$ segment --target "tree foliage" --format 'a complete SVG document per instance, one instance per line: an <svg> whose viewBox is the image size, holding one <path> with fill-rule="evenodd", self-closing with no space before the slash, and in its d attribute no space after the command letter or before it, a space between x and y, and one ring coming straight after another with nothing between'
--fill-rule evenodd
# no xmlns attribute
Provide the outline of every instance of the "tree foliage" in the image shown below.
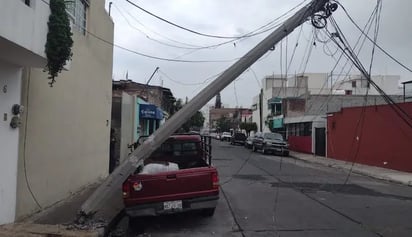
<svg viewBox="0 0 412 237"><path fill-rule="evenodd" d="M219 118L216 122L217 128L219 132L221 132L230 131L230 130L232 127L232 121L229 119L223 116Z"/></svg>
<svg viewBox="0 0 412 237"><path fill-rule="evenodd" d="M55 79L62 70L66 64L67 60L70 60L72 56L72 48L73 44L72 35L69 18L66 9L65 0L50 0L50 9L51 13L49 17L48 25L48 29L47 40L45 47L45 51L48 61L46 66L46 70L48 71L50 81L49 83L51 87L55 83Z"/></svg>
<svg viewBox="0 0 412 237"><path fill-rule="evenodd" d="M204 126L203 125L205 119L202 113L203 112L197 111L182 127L182 128L185 132L189 132L191 130L201 130L199 129Z"/></svg>
<svg viewBox="0 0 412 237"><path fill-rule="evenodd" d="M188 132L191 130L200 130L201 126L202 128L205 120L205 119L202 113L203 112L197 111L190 119L183 124L180 130L184 132ZM180 110L183 106L183 100L179 98L180 99L177 99L174 106L174 110L176 111Z"/></svg>
<svg viewBox="0 0 412 237"><path fill-rule="evenodd" d="M251 122L243 122L240 124L240 128L246 130L247 135L249 136L251 131L257 131L257 124L255 122L249 123Z"/></svg>

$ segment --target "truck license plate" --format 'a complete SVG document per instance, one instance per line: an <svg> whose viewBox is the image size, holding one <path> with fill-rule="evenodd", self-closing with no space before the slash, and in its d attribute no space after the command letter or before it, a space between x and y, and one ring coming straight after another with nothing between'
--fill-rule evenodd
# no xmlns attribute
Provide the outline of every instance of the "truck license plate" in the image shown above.
<svg viewBox="0 0 412 237"><path fill-rule="evenodd" d="M182 209L182 200L177 200L179 201L172 201L164 202L164 210Z"/></svg>

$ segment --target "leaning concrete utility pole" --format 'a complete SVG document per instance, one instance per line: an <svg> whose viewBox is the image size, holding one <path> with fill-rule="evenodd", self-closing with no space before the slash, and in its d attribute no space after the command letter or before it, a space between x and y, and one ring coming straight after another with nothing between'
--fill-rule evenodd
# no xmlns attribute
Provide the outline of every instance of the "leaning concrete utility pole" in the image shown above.
<svg viewBox="0 0 412 237"><path fill-rule="evenodd" d="M188 103L168 120L157 130L140 146L134 151L130 155L127 160L114 170L84 203L81 207L80 213L84 217L90 216L99 211L101 206L108 205L107 201L114 195L121 195L121 186L128 176L134 172L138 166L142 164L145 159L171 135L177 130L192 116L212 98L240 75L269 50L274 48L275 45L299 26L311 17L315 16L312 20L312 24L314 21L326 22L326 18L330 15L325 7L329 0L314 0L297 12L256 46L226 70Z"/></svg>

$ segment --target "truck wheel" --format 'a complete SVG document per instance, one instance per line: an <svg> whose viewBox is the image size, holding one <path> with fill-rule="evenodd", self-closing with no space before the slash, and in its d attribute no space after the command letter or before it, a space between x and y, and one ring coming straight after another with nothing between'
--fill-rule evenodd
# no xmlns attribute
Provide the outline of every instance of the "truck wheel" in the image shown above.
<svg viewBox="0 0 412 237"><path fill-rule="evenodd" d="M202 215L206 217L212 217L214 215L215 209L216 208L209 208L207 209L203 209L202 211Z"/></svg>
<svg viewBox="0 0 412 237"><path fill-rule="evenodd" d="M255 152L258 150L256 148L253 144L252 149L252 151Z"/></svg>

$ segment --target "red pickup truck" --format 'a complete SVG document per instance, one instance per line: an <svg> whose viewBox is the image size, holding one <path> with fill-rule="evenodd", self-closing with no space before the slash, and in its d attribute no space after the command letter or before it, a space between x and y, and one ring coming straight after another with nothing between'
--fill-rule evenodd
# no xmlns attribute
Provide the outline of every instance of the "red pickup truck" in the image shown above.
<svg viewBox="0 0 412 237"><path fill-rule="evenodd" d="M218 174L216 168L211 165L211 152L210 137L202 137L198 135L173 135L156 150L144 163L144 167L139 167L133 175L129 176L122 186L124 204L126 213L132 221L133 217L150 216L195 210L200 210L205 216L213 216L219 197L219 183Z"/></svg>

